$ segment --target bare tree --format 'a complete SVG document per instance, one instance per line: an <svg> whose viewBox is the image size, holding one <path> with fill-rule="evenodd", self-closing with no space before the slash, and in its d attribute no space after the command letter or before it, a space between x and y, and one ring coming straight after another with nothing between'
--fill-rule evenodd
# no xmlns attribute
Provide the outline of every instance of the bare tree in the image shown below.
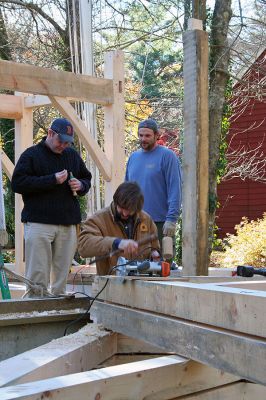
<svg viewBox="0 0 266 400"><path fill-rule="evenodd" d="M32 2L26 2L18 0L4 1L6 0L0 0L0 6L3 20L5 21L5 25L13 60L35 64L40 66L55 67L61 67L65 70L71 70L71 61L69 39L69 32L67 6L67 2L60 0L50 1L52 0L43 0Z"/></svg>
<svg viewBox="0 0 266 400"><path fill-rule="evenodd" d="M210 229L210 248L211 250L212 235L215 219L217 200L217 167L220 154L220 146L222 135L221 129L222 125L223 112L225 101L225 93L229 75L230 49L228 43L228 35L229 25L232 15L231 0L217 0L215 6L212 19L211 32L211 40L210 59L211 63L209 101L209 151L210 155L209 160L209 211L210 219L209 223Z"/></svg>

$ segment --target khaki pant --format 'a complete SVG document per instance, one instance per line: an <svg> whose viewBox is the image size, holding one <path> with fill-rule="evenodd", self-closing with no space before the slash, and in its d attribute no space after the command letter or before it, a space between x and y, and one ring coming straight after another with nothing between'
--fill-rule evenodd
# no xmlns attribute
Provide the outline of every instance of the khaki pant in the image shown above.
<svg viewBox="0 0 266 400"><path fill-rule="evenodd" d="M40 285L47 290L50 282L50 291L56 295L64 293L66 286L67 278L76 249L77 243L76 225L54 225L28 222L24 225L25 247L26 277L35 283ZM29 291L28 297L35 297Z"/></svg>

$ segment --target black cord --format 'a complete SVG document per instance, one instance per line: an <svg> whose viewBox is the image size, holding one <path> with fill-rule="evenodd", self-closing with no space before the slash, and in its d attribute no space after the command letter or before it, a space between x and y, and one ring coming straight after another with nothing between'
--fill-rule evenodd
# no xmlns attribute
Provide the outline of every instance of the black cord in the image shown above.
<svg viewBox="0 0 266 400"><path fill-rule="evenodd" d="M109 277L103 287L97 294L94 298L88 295L86 295L91 301L88 308L87 309L81 316L67 324L67 325L64 331L64 335L62 336L66 336L67 331L69 328L69 327L78 322L82 320L89 312L93 304L96 299L101 293L105 288L108 282L109 282ZM77 293L81 293L85 294L82 292L74 292Z"/></svg>
<svg viewBox="0 0 266 400"><path fill-rule="evenodd" d="M83 292L76 292L73 294L77 294L79 293L84 295L88 297L91 301L88 308L87 309L81 316L67 324L66 328L65 328L63 336L66 336L67 331L71 325L72 325L78 322L84 318L89 312L94 302L102 292L104 290L108 283L110 278L107 278L106 282L101 290L98 292L94 298L88 295ZM110 269L107 275L111 275L114 270L119 267L120 267L120 265L117 266L115 266ZM131 261L121 265L122 266L126 265L135 260L131 260Z"/></svg>
<svg viewBox="0 0 266 400"><path fill-rule="evenodd" d="M67 324L67 325L64 331L64 335L62 336L66 336L67 331L69 327L78 322L82 320L89 312L94 302L102 292L104 290L108 283L110 278L107 278L106 282L101 290L97 293L95 297L93 298L85 293L83 292L75 292L72 294L82 294L89 298L91 301L88 308L87 309L81 316ZM114 270L122 266L131 265L129 264L135 261L138 261L138 259L132 259L134 260L129 260L126 263L114 266L115 267L110 268L107 275L111 275ZM139 254L140 256L145 250L149 249L152 249L157 250L160 254L160 251L150 246L143 249L142 250Z"/></svg>

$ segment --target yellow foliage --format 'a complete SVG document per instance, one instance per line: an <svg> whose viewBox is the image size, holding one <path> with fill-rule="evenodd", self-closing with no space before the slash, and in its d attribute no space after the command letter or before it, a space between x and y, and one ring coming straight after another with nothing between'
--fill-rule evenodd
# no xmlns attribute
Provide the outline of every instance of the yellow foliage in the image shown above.
<svg viewBox="0 0 266 400"><path fill-rule="evenodd" d="M149 100L141 99L140 92L142 87L140 83L136 83L129 79L126 79L125 85L126 101L125 107L126 117L126 131L132 135L137 139L137 128L140 121L145 119L149 117L153 112L153 108L149 104Z"/></svg>
<svg viewBox="0 0 266 400"><path fill-rule="evenodd" d="M266 213L264 213L263 218L255 221L253 219L250 223L246 217L243 218L240 224L235 227L236 231L236 235L228 235L228 241L229 247L226 248L222 263L225 266L233 266L246 264L258 267L265 267L266 261Z"/></svg>

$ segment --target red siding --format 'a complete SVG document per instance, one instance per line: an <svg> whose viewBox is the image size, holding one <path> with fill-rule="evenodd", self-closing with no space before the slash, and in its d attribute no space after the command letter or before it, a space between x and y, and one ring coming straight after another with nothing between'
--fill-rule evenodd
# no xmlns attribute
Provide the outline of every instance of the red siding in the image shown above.
<svg viewBox="0 0 266 400"><path fill-rule="evenodd" d="M266 210L266 184L247 179L244 181L238 178L223 181L218 187L218 200L220 204L217 215L218 234L220 238L226 237L226 233L235 233L234 226L239 223L244 215L250 220L254 220L261 217ZM231 123L228 138L228 142L233 150L240 149L244 146L247 149L255 149L261 144L260 151L262 155L261 159L266 158L266 100L262 95L260 100L251 97L241 110L241 104L238 108L238 114ZM258 58L259 66L254 63L254 70L250 69L243 79L252 83L263 76L266 77L266 51ZM233 88L237 95L239 93L240 83Z"/></svg>

